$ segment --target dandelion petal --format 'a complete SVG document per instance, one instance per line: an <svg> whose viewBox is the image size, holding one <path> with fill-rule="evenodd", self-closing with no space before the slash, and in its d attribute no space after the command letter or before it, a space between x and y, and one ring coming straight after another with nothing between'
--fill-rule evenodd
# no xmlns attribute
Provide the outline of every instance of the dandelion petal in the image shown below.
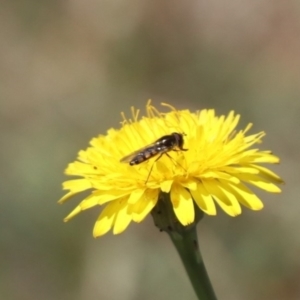
<svg viewBox="0 0 300 300"><path fill-rule="evenodd" d="M200 209L209 215L216 215L216 209L215 204L210 193L207 192L202 183L199 183L196 190L190 190L191 193L194 200Z"/></svg>
<svg viewBox="0 0 300 300"><path fill-rule="evenodd" d="M176 184L172 186L171 193L171 199L173 206L174 211L178 219L183 225L187 225L192 223L194 220L195 214L193 201L190 194L186 189L181 186L177 184Z"/></svg>
<svg viewBox="0 0 300 300"><path fill-rule="evenodd" d="M138 223L142 221L150 212L156 204L158 200L158 196L159 190L147 190L144 195L138 202L133 205L130 206L130 211L132 214L133 221L137 222Z"/></svg>
<svg viewBox="0 0 300 300"><path fill-rule="evenodd" d="M134 191L130 194L130 195L128 199L128 203L131 204L133 204L137 202L141 198L145 191L145 189L138 189Z"/></svg>
<svg viewBox="0 0 300 300"><path fill-rule="evenodd" d="M281 191L281 189L274 184L268 180L263 178L256 175L248 174L241 174L236 176L243 181L253 185L268 192L276 193L280 193Z"/></svg>
<svg viewBox="0 0 300 300"><path fill-rule="evenodd" d="M161 182L160 186L162 191L166 193L169 193L171 189L172 183L173 185L173 180L166 180L162 182Z"/></svg>
<svg viewBox="0 0 300 300"><path fill-rule="evenodd" d="M128 226L132 220L132 216L131 215L128 211L128 208L127 199L123 199L122 201L118 201L119 203L117 210L118 209L114 223L113 234L118 234L124 231Z"/></svg>
<svg viewBox="0 0 300 300"><path fill-rule="evenodd" d="M99 216L94 226L93 235L94 237L98 237L103 235L109 231L112 228L117 211L116 208L116 203L112 202L112 203L107 204Z"/></svg>
<svg viewBox="0 0 300 300"><path fill-rule="evenodd" d="M237 199L231 193L225 192L220 187L220 181L210 180L209 182L208 180L203 182L205 188L212 196L219 205L228 215L232 216L236 216L240 214L241 212L241 208Z"/></svg>
<svg viewBox="0 0 300 300"><path fill-rule="evenodd" d="M77 206L68 216L64 218L64 222L67 222L68 221L75 216L81 212L81 210L80 206Z"/></svg>
<svg viewBox="0 0 300 300"><path fill-rule="evenodd" d="M68 190L70 190L70 192L68 193L57 202L61 204L64 202L69 199L76 194L88 189L92 188L90 181L89 181L85 179L77 179L75 180L69 180L63 183L63 189Z"/></svg>
<svg viewBox="0 0 300 300"><path fill-rule="evenodd" d="M228 184L226 189L230 189L236 196L239 202L248 208L252 210L260 210L263 208L263 204L259 198L249 189L243 184L241 183L238 185L234 185Z"/></svg>

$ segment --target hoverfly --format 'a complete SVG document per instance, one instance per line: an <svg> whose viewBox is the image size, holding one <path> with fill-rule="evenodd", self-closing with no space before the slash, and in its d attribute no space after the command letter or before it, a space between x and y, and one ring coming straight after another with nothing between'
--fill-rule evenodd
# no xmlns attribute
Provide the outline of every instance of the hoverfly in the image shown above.
<svg viewBox="0 0 300 300"><path fill-rule="evenodd" d="M130 164L131 166L139 164L148 160L158 155L151 168L146 181L147 182L155 162L162 157L163 154L165 154L171 159L167 152L172 151L186 151L189 149L184 149L183 146L184 143L183 134L174 132L169 135L165 135L154 142L122 158L119 162L125 162Z"/></svg>

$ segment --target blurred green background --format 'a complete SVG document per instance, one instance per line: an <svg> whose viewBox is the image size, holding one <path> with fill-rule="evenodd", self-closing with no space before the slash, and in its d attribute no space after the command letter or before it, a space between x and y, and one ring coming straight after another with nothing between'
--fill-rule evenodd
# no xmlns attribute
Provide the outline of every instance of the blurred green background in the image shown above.
<svg viewBox="0 0 300 300"><path fill-rule="evenodd" d="M282 194L274 195L258 192L266 207L260 212L244 211L240 217L231 218L220 212L217 217L207 217L198 226L201 249L218 298L231 300L300 299L300 203L299 199L300 157L300 5L299 1L246 0L180 1L112 1L90 0L51 1L33 0L26 1L2 0L0 14L0 118L1 150L0 255L0 298L4 300L30 299L95 300L132 300L149 299L196 300L195 296L175 250L166 235L159 232L153 225L151 217L141 224L132 224L123 234L116 236L109 234L99 239L92 239L92 229L100 208L87 211L65 225L62 220L83 197L77 198L60 207L56 202L63 194L61 184L66 178L63 174L65 167L76 158L78 150L86 148L90 139L112 127L119 127L121 110L128 113L131 105L142 108L150 97L157 106L163 101L171 103L177 107L190 109L215 108L218 114L226 113L233 109L242 115L240 128L249 122L254 122L252 133L265 130L267 135L261 148L272 151L281 158L281 165L272 167L286 182Z"/></svg>

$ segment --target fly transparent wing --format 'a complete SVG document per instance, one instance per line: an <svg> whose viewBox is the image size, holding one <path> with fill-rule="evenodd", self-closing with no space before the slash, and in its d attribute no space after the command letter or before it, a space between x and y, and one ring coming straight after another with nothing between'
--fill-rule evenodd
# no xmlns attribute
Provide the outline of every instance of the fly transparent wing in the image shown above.
<svg viewBox="0 0 300 300"><path fill-rule="evenodd" d="M134 158L141 153L142 153L149 148L153 147L154 145L155 147L155 143L151 143L153 144L150 144L133 152L126 156L121 159L120 162L125 163L129 163Z"/></svg>

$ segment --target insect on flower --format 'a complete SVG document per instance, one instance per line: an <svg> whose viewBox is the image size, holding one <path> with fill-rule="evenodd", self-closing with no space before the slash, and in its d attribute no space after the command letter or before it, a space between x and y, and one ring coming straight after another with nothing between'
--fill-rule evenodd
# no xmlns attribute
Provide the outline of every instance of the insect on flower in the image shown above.
<svg viewBox="0 0 300 300"><path fill-rule="evenodd" d="M192 112L188 109L178 110L170 105L162 104L171 110L165 113L160 112L149 101L146 105L146 115L139 118L139 110L132 108L132 118L126 118L124 114L121 129L110 128L105 135L100 135L92 139L88 148L79 152L77 160L69 164L65 171L67 175L80 177L65 181L63 187L67 192L58 203L63 203L72 197L86 191L90 191L64 220L68 221L80 213L99 205L103 207L94 227L93 236L99 237L112 230L114 235L123 232L132 222L139 223L149 215L160 200L160 193L163 192L170 195L171 205L178 221L185 227L196 222L196 210L200 209L207 215L213 216L217 214L217 203L227 215L234 217L242 213L242 205L257 212L263 208L263 201L247 186L252 185L267 192L278 193L282 190L277 186L282 183L282 179L275 173L261 164L267 163L274 164L279 162L279 158L269 151L261 150L256 147L263 139L265 132L248 134L251 124L242 129L237 128L241 116L232 111L225 115L217 116L215 110L208 109ZM157 136L150 145L142 144L143 148L121 159L120 152L132 145L133 150L140 149L140 140L151 141L154 132ZM152 179L149 183L144 181L147 176ZM128 164L122 166L119 159Z"/></svg>
<svg viewBox="0 0 300 300"><path fill-rule="evenodd" d="M146 181L147 182L151 173L153 167L155 162L161 158L164 153L172 160L173 160L167 152L172 151L187 151L188 149L183 148L184 141L183 134L175 132L171 133L173 134L163 136L154 142L122 158L120 161L121 162L129 163L131 166L139 164L148 160L158 155L151 168Z"/></svg>

